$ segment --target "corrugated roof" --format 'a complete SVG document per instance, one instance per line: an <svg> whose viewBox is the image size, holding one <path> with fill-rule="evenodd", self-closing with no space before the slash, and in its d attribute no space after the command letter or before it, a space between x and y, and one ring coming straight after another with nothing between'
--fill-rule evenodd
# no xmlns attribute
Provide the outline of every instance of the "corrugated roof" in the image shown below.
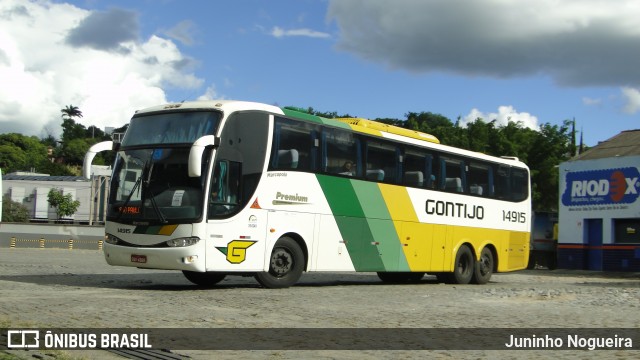
<svg viewBox="0 0 640 360"><path fill-rule="evenodd" d="M3 180L12 180L35 181L65 181L69 182L88 181L88 180L81 176L49 176L27 175L19 175L10 174L4 175L2 177Z"/></svg>
<svg viewBox="0 0 640 360"><path fill-rule="evenodd" d="M611 138L605 141L601 142L597 145L589 149L583 153L569 160L569 161L588 160L616 157L640 155L640 129L634 130L626 130Z"/></svg>

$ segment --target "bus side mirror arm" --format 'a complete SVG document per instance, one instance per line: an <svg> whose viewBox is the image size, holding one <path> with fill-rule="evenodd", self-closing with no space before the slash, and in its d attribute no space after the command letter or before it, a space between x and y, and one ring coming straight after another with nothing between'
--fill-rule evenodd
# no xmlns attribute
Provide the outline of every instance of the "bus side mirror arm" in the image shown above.
<svg viewBox="0 0 640 360"><path fill-rule="evenodd" d="M91 173L91 164L97 153L108 150L112 150L113 146L113 141L105 141L93 145L89 149L85 155L83 165L83 175L86 179L90 179Z"/></svg>
<svg viewBox="0 0 640 360"><path fill-rule="evenodd" d="M188 173L189 177L201 177L202 157L204 150L207 146L218 146L220 143L220 138L216 137L212 135L207 135L199 138L194 143L191 147L189 154L188 167Z"/></svg>

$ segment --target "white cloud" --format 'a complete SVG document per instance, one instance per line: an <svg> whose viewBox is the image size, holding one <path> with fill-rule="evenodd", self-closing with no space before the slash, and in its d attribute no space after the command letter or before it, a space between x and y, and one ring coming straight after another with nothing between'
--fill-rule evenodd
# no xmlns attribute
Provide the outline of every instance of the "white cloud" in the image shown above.
<svg viewBox="0 0 640 360"><path fill-rule="evenodd" d="M195 43L194 36L195 31L196 27L195 23L189 20L185 20L180 22L165 32L166 35L173 39L180 41L182 44L190 46Z"/></svg>
<svg viewBox="0 0 640 360"><path fill-rule="evenodd" d="M329 38L330 34L309 29L303 28L296 29L286 30L277 26L271 30L270 35L277 38L299 36L305 37L320 38Z"/></svg>
<svg viewBox="0 0 640 360"><path fill-rule="evenodd" d="M214 85L208 86L204 94L198 97L197 100L208 100L219 99L223 98L219 96Z"/></svg>
<svg viewBox="0 0 640 360"><path fill-rule="evenodd" d="M504 0L464 1L438 0L423 1L415 0L352 0L348 1L330 0L327 17L331 21L335 21L339 29L338 48L351 52L363 58L396 68L417 72L443 71L467 75L503 78L542 75L550 76L558 83L569 86L640 84L640 75L636 64L640 63L640 28L637 23L640 16L640 2L636 0L548 0L526 1Z"/></svg>
<svg viewBox="0 0 640 360"><path fill-rule="evenodd" d="M583 97L582 100L583 104L587 106L597 106L602 104L602 100L601 98L597 98Z"/></svg>
<svg viewBox="0 0 640 360"><path fill-rule="evenodd" d="M85 117L76 120L86 126L94 125L103 128L107 126L119 127L126 124L136 109L167 102L164 85L195 90L203 85L203 80L194 75L192 70L196 62L182 54L173 41L156 36L143 40L139 40L136 14L122 10L113 10L103 13L90 12L68 4L59 4L46 0L31 2L16 0L3 0L0 4L0 91L0 132L19 132L24 134L42 136L48 131L57 136L61 133L61 109L70 104L79 107ZM120 31L107 37L100 30L100 24ZM125 26L134 27L134 32ZM121 19L123 24L114 23Z"/></svg>
<svg viewBox="0 0 640 360"><path fill-rule="evenodd" d="M640 111L640 90L635 88L627 87L623 87L621 90L624 98L626 102L625 106L623 110L626 113L630 114L634 114Z"/></svg>
<svg viewBox="0 0 640 360"><path fill-rule="evenodd" d="M511 106L499 106L497 113L485 113L475 108L471 110L468 114L461 119L460 124L461 126L465 126L469 123L474 121L479 118L485 122L489 122L495 120L497 126L506 126L509 122L520 123L525 127L535 130L539 130L538 120L537 117L525 112L518 112Z"/></svg>

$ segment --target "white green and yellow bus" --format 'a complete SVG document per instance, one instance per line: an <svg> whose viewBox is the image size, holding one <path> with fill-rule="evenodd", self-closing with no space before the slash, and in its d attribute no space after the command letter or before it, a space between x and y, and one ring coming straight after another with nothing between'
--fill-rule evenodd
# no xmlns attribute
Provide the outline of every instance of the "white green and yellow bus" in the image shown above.
<svg viewBox="0 0 640 360"><path fill-rule="evenodd" d="M374 272L385 282L416 282L428 272L449 283L487 283L493 273L524 269L528 263L531 210L529 171L526 165L512 157L499 158L443 145L433 136L364 119L325 119L294 109L249 102L223 100L176 103L136 111L117 150L108 203L104 252L108 264L144 268L181 270L189 281L202 286L212 286L228 275L254 276L265 288L284 288L296 283L304 271L343 272ZM109 147L103 144L94 149L103 150Z"/></svg>

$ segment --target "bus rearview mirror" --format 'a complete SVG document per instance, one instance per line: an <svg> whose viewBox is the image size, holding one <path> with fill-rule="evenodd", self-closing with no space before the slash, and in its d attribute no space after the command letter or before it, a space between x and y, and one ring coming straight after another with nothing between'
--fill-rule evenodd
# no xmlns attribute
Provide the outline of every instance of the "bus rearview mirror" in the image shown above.
<svg viewBox="0 0 640 360"><path fill-rule="evenodd" d="M204 150L207 146L218 146L220 143L220 138L216 137L212 135L207 135L199 138L194 143L191 147L189 154L188 167L188 173L189 177L201 177L202 157Z"/></svg>

